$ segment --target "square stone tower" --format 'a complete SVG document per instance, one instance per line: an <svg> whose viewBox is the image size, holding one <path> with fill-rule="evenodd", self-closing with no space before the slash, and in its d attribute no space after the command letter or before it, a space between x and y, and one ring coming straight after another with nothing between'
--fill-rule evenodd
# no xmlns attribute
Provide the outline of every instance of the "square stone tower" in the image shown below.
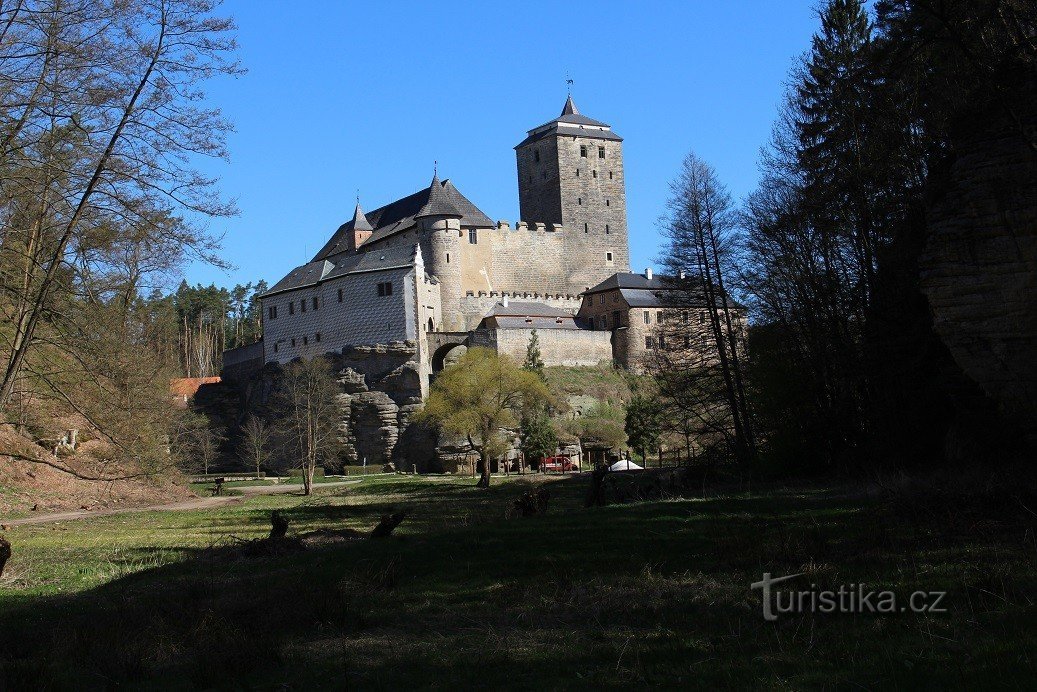
<svg viewBox="0 0 1037 692"><path fill-rule="evenodd" d="M618 272L629 272L629 259L622 140L607 124L581 115L569 96L559 117L528 132L528 136L516 147L521 220L563 225L565 258L563 268L565 283L574 294L582 292Z"/></svg>

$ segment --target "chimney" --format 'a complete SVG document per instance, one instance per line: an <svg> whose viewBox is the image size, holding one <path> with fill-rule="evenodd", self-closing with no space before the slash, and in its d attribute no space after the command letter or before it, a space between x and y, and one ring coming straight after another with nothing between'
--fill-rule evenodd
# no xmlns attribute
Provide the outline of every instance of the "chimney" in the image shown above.
<svg viewBox="0 0 1037 692"><path fill-rule="evenodd" d="M507 296L504 296L502 300L502 306L506 308L509 306L509 300Z"/></svg>
<svg viewBox="0 0 1037 692"><path fill-rule="evenodd" d="M647 267L645 271L645 278L650 281L653 277L653 272L651 267Z"/></svg>

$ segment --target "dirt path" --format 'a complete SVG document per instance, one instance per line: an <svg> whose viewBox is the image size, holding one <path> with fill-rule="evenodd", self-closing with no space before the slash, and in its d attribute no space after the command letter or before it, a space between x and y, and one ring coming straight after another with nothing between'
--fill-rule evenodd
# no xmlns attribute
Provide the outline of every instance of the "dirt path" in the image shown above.
<svg viewBox="0 0 1037 692"><path fill-rule="evenodd" d="M179 511L211 509L241 502L251 496L262 495L283 494L303 491L302 484L284 484L282 485L250 486L234 488L241 495L198 498L178 502L139 507L130 507L95 510L78 510L52 513L17 519L0 519L0 524L10 527L22 525L40 524L99 517L132 512L153 511ZM315 489L337 487L363 482L359 479L316 484Z"/></svg>

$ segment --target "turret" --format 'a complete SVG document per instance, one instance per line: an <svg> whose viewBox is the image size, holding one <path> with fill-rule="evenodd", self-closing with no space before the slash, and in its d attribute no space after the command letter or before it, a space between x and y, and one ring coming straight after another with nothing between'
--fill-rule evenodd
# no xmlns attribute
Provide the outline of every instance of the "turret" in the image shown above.
<svg viewBox="0 0 1037 692"><path fill-rule="evenodd" d="M352 222L352 233L351 238L353 249L357 248L365 242L372 235L373 229L362 209L358 198Z"/></svg>
<svg viewBox="0 0 1037 692"><path fill-rule="evenodd" d="M462 230L460 224L463 214L449 198L437 174L433 179L429 189L428 199L414 218L420 223L422 231L422 242L428 272L440 281L440 291L442 306L442 331L460 331L465 328L460 304L462 295L460 251Z"/></svg>

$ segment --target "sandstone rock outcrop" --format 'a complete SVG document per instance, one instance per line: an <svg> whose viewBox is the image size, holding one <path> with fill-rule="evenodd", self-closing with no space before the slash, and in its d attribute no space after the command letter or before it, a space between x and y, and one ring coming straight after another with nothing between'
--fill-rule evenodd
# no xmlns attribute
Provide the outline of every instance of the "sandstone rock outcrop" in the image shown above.
<svg viewBox="0 0 1037 692"><path fill-rule="evenodd" d="M1021 130L1018 121L991 122L955 145L957 156L951 168L946 192L928 210L929 237L921 263L923 285L932 310L935 328L958 364L999 406L1007 418L1022 429L1031 441L1037 440L1037 150ZM1015 113L1037 129L1037 98L1032 97Z"/></svg>

